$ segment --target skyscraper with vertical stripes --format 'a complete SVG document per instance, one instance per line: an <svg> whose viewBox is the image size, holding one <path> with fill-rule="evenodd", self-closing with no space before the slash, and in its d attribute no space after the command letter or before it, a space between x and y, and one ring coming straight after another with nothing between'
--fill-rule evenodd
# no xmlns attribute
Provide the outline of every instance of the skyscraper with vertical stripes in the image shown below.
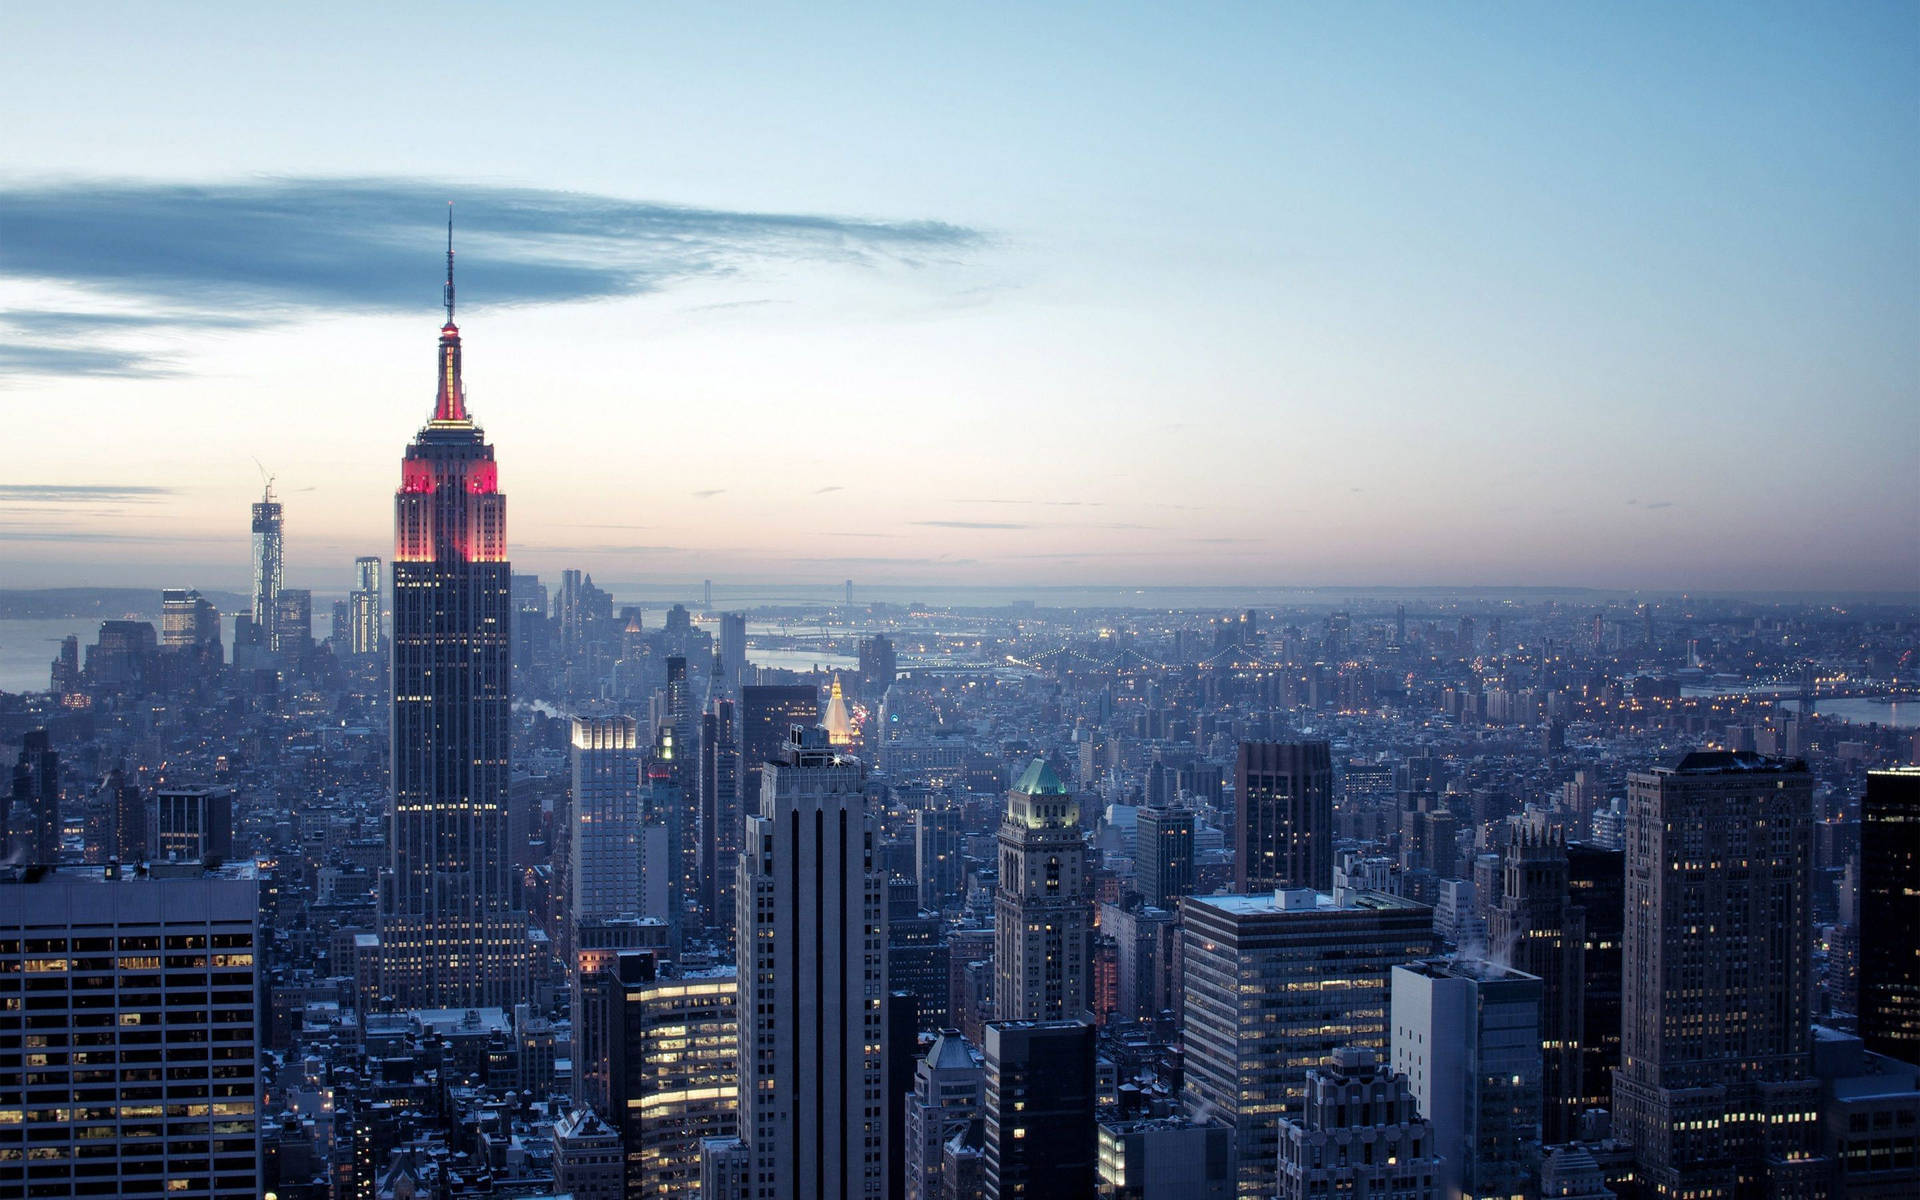
<svg viewBox="0 0 1920 1200"><path fill-rule="evenodd" d="M510 567L506 557L505 499L499 490L493 449L467 411L461 374L461 339L455 323L450 220L445 301L448 316L439 340L437 401L432 417L407 449L396 499L392 671L390 868L380 884L381 989L404 1007L510 1006L526 994L528 925L507 843L510 669Z"/></svg>

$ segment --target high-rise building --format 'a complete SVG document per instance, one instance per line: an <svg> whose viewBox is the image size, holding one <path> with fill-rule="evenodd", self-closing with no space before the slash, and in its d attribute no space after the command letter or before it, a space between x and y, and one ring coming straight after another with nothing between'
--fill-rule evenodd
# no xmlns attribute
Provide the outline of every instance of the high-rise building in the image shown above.
<svg viewBox="0 0 1920 1200"><path fill-rule="evenodd" d="M1614 1077L1613 1130L1633 1144L1641 1180L1652 1196L1687 1200L1808 1194L1822 1171L1814 1117L1819 1095L1810 1060L1812 777L1805 763L1723 751L1688 753L1673 766L1629 774L1622 1062Z"/></svg>
<svg viewBox="0 0 1920 1200"><path fill-rule="evenodd" d="M60 809L61 789L60 758L46 729L29 730L22 736L22 747L16 759L6 804L0 807L0 842L4 843L0 861L17 864L53 864L59 861L62 821Z"/></svg>
<svg viewBox="0 0 1920 1200"><path fill-rule="evenodd" d="M310 589L283 589L276 595L274 605L275 611L269 645L274 652L296 659L312 649L312 595Z"/></svg>
<svg viewBox="0 0 1920 1200"><path fill-rule="evenodd" d="M0 1194L12 1196L108 1196L152 1200L182 1196L250 1200L261 1195L259 1103L259 889L250 864L210 873L195 869L161 879L119 866L0 870L0 1039L32 1049L0 1052Z"/></svg>
<svg viewBox="0 0 1920 1200"><path fill-rule="evenodd" d="M396 500L392 674L390 868L380 883L381 988L405 1007L512 1007L527 991L527 923L507 835L510 738L510 567L507 561L505 509L492 448L467 411L461 372L461 338L453 319L452 249L449 237L446 321L439 340L436 409L407 450Z"/></svg>
<svg viewBox="0 0 1920 1200"><path fill-rule="evenodd" d="M736 688L745 680L747 665L747 645L746 618L743 613L725 612L719 616L719 656L727 678Z"/></svg>
<svg viewBox="0 0 1920 1200"><path fill-rule="evenodd" d="M252 561L251 617L261 643L272 649L277 643L277 599L284 585L283 509L281 503L274 498L272 480L268 479L263 489L262 499L251 505Z"/></svg>
<svg viewBox="0 0 1920 1200"><path fill-rule="evenodd" d="M355 559L355 586L349 596L348 652L357 655L377 654L380 649L384 616L382 609L382 560L375 556L362 556Z"/></svg>
<svg viewBox="0 0 1920 1200"><path fill-rule="evenodd" d="M196 863L225 860L234 857L232 794L227 788L217 787L168 785L155 789L153 807L154 857L163 861Z"/></svg>
<svg viewBox="0 0 1920 1200"><path fill-rule="evenodd" d="M1538 1194L1541 1141L1541 1099L1540 978L1483 960L1431 959L1393 968L1390 1012L1392 1069L1405 1076L1420 1112L1432 1123L1446 1195L1470 1200L1497 1200Z"/></svg>
<svg viewBox="0 0 1920 1200"><path fill-rule="evenodd" d="M1323 1200L1336 1195L1368 1200L1433 1200L1437 1196L1441 1163L1432 1122L1422 1117L1404 1074L1383 1066L1378 1051L1342 1046L1307 1071L1304 1101L1299 1113L1280 1120L1279 1200Z"/></svg>
<svg viewBox="0 0 1920 1200"><path fill-rule="evenodd" d="M913 812L913 822L919 907L937 911L965 893L965 864L960 827L960 810L940 798L930 797L926 806Z"/></svg>
<svg viewBox="0 0 1920 1200"><path fill-rule="evenodd" d="M590 1108L575 1108L554 1122L552 1135L554 1187L571 1200L625 1200L626 1195L623 1145L621 1135Z"/></svg>
<svg viewBox="0 0 1920 1200"><path fill-rule="evenodd" d="M570 838L568 916L574 924L587 919L642 915L642 816L640 796L641 751L637 721L627 716L576 716L571 731L572 784L567 832Z"/></svg>
<svg viewBox="0 0 1920 1200"><path fill-rule="evenodd" d="M1110 1195L1115 1200L1230 1200L1234 1193L1230 1130L1220 1122L1195 1122L1177 1114L1163 1117L1101 1118L1097 1129L1099 1176L1103 1196Z"/></svg>
<svg viewBox="0 0 1920 1200"><path fill-rule="evenodd" d="M220 616L216 606L202 597L196 589L165 589L162 594L162 618L161 645L168 647L182 647L201 646L220 641Z"/></svg>
<svg viewBox="0 0 1920 1200"><path fill-rule="evenodd" d="M1035 759L1008 793L998 837L999 873L995 897L995 953L994 1012L1003 1021L1074 1021L1088 1012L1092 913L1085 868L1085 847L1077 800L1048 763Z"/></svg>
<svg viewBox="0 0 1920 1200"><path fill-rule="evenodd" d="M876 634L860 640L858 647L858 667L862 691L877 696L882 694L893 682L897 674L897 659L891 640L884 635Z"/></svg>
<svg viewBox="0 0 1920 1200"><path fill-rule="evenodd" d="M1274 889L1305 888L1329 892L1333 886L1332 758L1329 742L1312 740L1277 743L1241 743L1236 768L1234 848L1235 852L1235 892L1250 894Z"/></svg>
<svg viewBox="0 0 1920 1200"><path fill-rule="evenodd" d="M989 1200L1090 1200L1096 1195L1097 1173L1095 1026L1079 1020L1013 1021L990 1022L985 1028L985 1134L986 1194Z"/></svg>
<svg viewBox="0 0 1920 1200"><path fill-rule="evenodd" d="M1141 808L1136 817L1135 862L1138 888L1148 905L1172 911L1181 896L1192 894L1194 887L1194 864L1193 847L1196 815L1189 808Z"/></svg>
<svg viewBox="0 0 1920 1200"><path fill-rule="evenodd" d="M1862 811L1859 882L1859 1032L1867 1050L1909 1063L1920 1063L1920 767L1870 771Z"/></svg>
<svg viewBox="0 0 1920 1200"><path fill-rule="evenodd" d="M735 702L723 696L713 697L701 719L699 753L699 904L709 929L723 931L730 942L734 909L734 878L742 834L742 812L738 781L740 757L735 720Z"/></svg>
<svg viewBox="0 0 1920 1200"><path fill-rule="evenodd" d="M782 761L767 763L757 813L747 819L736 884L736 950L741 983L740 1134L750 1153L753 1200L794 1197L853 1197L878 1200L885 1188L884 1056L886 979L884 873L874 862L875 818L867 806L863 767L831 747L823 729L792 728Z"/></svg>
<svg viewBox="0 0 1920 1200"><path fill-rule="evenodd" d="M784 755L794 725L809 728L818 722L820 715L819 690L811 685L743 686L738 711L738 737L740 757L738 777L741 813L749 816L759 811L761 796L761 778L763 765Z"/></svg>
<svg viewBox="0 0 1920 1200"><path fill-rule="evenodd" d="M108 785L113 807L113 848L109 857L119 862L131 864L145 861L149 854L149 817L144 795L138 785L127 781L122 771L116 768L109 776Z"/></svg>
<svg viewBox="0 0 1920 1200"><path fill-rule="evenodd" d="M1612 1101L1612 1075L1620 1064L1625 905L1624 851L1571 841L1567 845L1569 899L1583 911L1584 942L1582 958L1581 1085L1584 1096L1578 1109L1610 1108Z"/></svg>
<svg viewBox="0 0 1920 1200"><path fill-rule="evenodd" d="M957 1029L942 1029L916 1067L913 1091L906 1100L903 1139L905 1143L904 1200L941 1200L946 1194L942 1174L943 1148L955 1135L964 1133L970 1122L980 1118L984 1103L985 1067Z"/></svg>
<svg viewBox="0 0 1920 1200"><path fill-rule="evenodd" d="M1388 1044L1388 983L1392 967L1433 954L1432 910L1410 900L1378 893L1332 894L1295 890L1248 895L1189 896L1181 900L1185 1027L1184 1111L1195 1120L1217 1118L1233 1125L1238 1196L1269 1196L1275 1193L1280 1117L1301 1111L1307 1067L1344 1045L1384 1051Z"/></svg>
<svg viewBox="0 0 1920 1200"><path fill-rule="evenodd" d="M1574 1122L1588 1095L1582 1079L1585 1000L1585 911L1569 901L1568 855L1561 830L1514 829L1503 849L1503 894L1500 905L1490 911L1487 942L1491 959L1541 980L1539 1026L1543 1057L1540 1085L1543 1103L1543 1139L1550 1145L1576 1140Z"/></svg>
<svg viewBox="0 0 1920 1200"><path fill-rule="evenodd" d="M736 977L732 967L673 975L659 975L657 957L651 952L621 952L584 977L579 1018L583 1045L594 1061L581 1063L589 1083L577 1112L605 1109L625 1148L625 1198L659 1200L680 1196L698 1187L701 1141L736 1136L739 1087L739 1022Z"/></svg>

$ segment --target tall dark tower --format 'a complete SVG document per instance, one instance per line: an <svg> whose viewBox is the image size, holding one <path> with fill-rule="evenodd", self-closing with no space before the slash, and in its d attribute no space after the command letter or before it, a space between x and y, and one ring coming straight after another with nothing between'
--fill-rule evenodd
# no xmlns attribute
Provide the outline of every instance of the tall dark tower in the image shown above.
<svg viewBox="0 0 1920 1200"><path fill-rule="evenodd" d="M390 873L382 879L380 922L382 989L405 1007L510 1006L525 997L527 982L527 915L522 908L508 846L510 643L510 569L506 555L505 499L498 489L493 450L467 412L461 376L461 341L455 321L450 217L445 301L448 318L440 333L436 410L406 451L396 503L392 669Z"/></svg>
<svg viewBox="0 0 1920 1200"><path fill-rule="evenodd" d="M1282 888L1333 890L1332 764L1330 743L1322 739L1277 743L1241 743L1236 769L1235 862L1235 892L1246 894Z"/></svg>
<svg viewBox="0 0 1920 1200"><path fill-rule="evenodd" d="M1662 1200L1811 1196L1829 1164L1818 1152L1819 1081L1812 1077L1811 980L1812 777L1805 763L1722 751L1689 753L1674 766L1629 774L1622 1058L1613 1080L1613 1130L1633 1144L1641 1193Z"/></svg>
<svg viewBox="0 0 1920 1200"><path fill-rule="evenodd" d="M1870 771L1862 811L1860 890L1860 931L1859 1030L1868 1050L1906 1062L1920 1060L1920 930L1916 930L1916 889L1920 889L1920 768Z"/></svg>
<svg viewBox="0 0 1920 1200"><path fill-rule="evenodd" d="M1512 829L1503 851L1503 898L1488 916L1488 941L1491 957L1502 965L1539 977L1542 984L1539 1029L1542 1045L1543 1138L1550 1145L1574 1140L1574 1121L1587 1094L1582 1081L1585 999L1586 911L1570 902L1569 859L1563 831L1556 828L1543 831Z"/></svg>

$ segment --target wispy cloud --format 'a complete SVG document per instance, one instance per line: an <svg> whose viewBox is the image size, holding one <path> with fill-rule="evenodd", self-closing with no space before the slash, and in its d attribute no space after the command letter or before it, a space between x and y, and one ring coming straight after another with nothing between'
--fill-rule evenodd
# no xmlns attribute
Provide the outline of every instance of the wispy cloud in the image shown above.
<svg viewBox="0 0 1920 1200"><path fill-rule="evenodd" d="M843 485L829 485L816 489L813 494L820 495L836 492L844 490Z"/></svg>
<svg viewBox="0 0 1920 1200"><path fill-rule="evenodd" d="M0 349L0 371L18 374L153 375L166 369L149 355L104 339L135 332L247 328L319 312L374 313L433 309L440 281L439 229L448 199L456 200L461 296L474 306L525 305L621 297L655 292L685 280L739 273L765 262L817 261L862 267L913 267L959 259L986 241L980 231L934 220L887 221L828 215L750 212L648 203L585 193L379 178L373 179L273 179L201 186L124 180L0 185L1 278L52 284L112 298L99 312L71 308L16 310L1 317L9 337L31 340ZM119 312L128 304L149 306L147 312Z"/></svg>
<svg viewBox="0 0 1920 1200"><path fill-rule="evenodd" d="M723 488L718 488L714 489L695 490L692 494L695 499L707 499L725 493L727 489Z"/></svg>
<svg viewBox="0 0 1920 1200"><path fill-rule="evenodd" d="M154 503L167 496L177 494L178 489L164 486L140 486L109 484L0 484L0 501L28 504Z"/></svg>
<svg viewBox="0 0 1920 1200"><path fill-rule="evenodd" d="M923 520L910 523L919 527L980 530L1022 530L1034 528L1029 524L1023 523L950 520Z"/></svg>

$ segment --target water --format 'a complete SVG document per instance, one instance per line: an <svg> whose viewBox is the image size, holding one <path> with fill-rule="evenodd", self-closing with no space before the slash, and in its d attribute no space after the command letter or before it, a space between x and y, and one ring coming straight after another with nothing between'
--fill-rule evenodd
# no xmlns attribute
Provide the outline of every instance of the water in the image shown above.
<svg viewBox="0 0 1920 1200"><path fill-rule="evenodd" d="M79 636L83 663L85 646L96 641L101 621L97 618L52 618L48 619L0 619L0 692L45 691L49 687L50 664L57 657L61 640L68 635ZM157 630L158 614L141 618L155 621Z"/></svg>
<svg viewBox="0 0 1920 1200"><path fill-rule="evenodd" d="M1920 701L1912 700L1889 701L1873 698L1842 698L1813 701L1813 709L1816 715L1855 724L1876 724L1903 729L1920 729ZM1800 711L1800 701L1783 701L1781 707L1789 711Z"/></svg>

